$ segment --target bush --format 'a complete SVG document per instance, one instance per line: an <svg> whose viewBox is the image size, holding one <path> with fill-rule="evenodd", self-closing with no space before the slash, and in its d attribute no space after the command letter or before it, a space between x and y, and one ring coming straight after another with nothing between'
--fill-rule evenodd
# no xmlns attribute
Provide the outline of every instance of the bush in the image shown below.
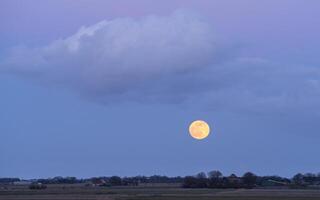
<svg viewBox="0 0 320 200"><path fill-rule="evenodd" d="M112 178L111 176L109 181L112 186L117 186L122 185L122 179L120 177L116 176L112 176Z"/></svg>
<svg viewBox="0 0 320 200"><path fill-rule="evenodd" d="M45 189L48 187L46 185L39 183L32 183L29 187L29 189L34 190L38 190Z"/></svg>
<svg viewBox="0 0 320 200"><path fill-rule="evenodd" d="M254 174L250 172L248 172L244 174L242 178L244 184L246 188L253 188L256 184L258 177Z"/></svg>
<svg viewBox="0 0 320 200"><path fill-rule="evenodd" d="M188 176L184 178L183 187L188 188L206 188L208 186L207 181L207 179L205 178L197 178L192 176Z"/></svg>

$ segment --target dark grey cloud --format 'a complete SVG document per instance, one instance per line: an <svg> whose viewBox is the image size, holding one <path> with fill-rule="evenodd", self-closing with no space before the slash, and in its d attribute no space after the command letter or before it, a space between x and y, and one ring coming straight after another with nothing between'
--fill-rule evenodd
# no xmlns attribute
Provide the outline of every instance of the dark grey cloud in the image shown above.
<svg viewBox="0 0 320 200"><path fill-rule="evenodd" d="M45 46L35 48L21 47L15 47L1 63L1 71L14 74L37 81L43 84L51 84L69 88L88 98L101 103L111 103L125 101L129 101L149 103L197 103L205 108L236 111L243 110L255 112L278 111L286 112L287 109L315 110L319 105L320 70L316 67L278 63L261 58L246 56L235 56L220 43L210 23L191 13L183 11L179 11L169 16L149 16L139 19L123 18L100 22L88 27L83 27L72 36L56 40Z"/></svg>

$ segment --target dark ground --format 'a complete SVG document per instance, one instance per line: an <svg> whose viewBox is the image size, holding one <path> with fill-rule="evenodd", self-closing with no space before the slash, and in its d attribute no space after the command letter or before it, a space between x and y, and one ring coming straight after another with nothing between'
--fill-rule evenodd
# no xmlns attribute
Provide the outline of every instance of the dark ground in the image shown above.
<svg viewBox="0 0 320 200"><path fill-rule="evenodd" d="M83 185L49 185L47 189L43 190L31 190L26 186L8 186L6 189L0 186L0 200L110 200L179 200L320 200L320 190L304 190L282 189L253 189L249 190L245 189L187 189L176 187L155 186L149 187L110 187L112 188L104 187L86 187Z"/></svg>

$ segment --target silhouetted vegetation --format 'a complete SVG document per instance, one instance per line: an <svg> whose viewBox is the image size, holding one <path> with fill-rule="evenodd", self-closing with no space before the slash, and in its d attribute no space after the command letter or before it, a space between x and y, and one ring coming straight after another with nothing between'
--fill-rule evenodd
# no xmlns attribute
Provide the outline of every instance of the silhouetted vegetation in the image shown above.
<svg viewBox="0 0 320 200"><path fill-rule="evenodd" d="M29 189L34 190L40 190L48 188L47 187L47 186L41 183L33 183L29 185Z"/></svg>
<svg viewBox="0 0 320 200"><path fill-rule="evenodd" d="M141 184L168 183L179 184L185 188L257 188L276 187L295 188L320 187L320 173L318 174L309 173L303 174L299 173L289 179L284 177L276 176L259 176L251 172L248 172L239 177L235 173L225 177L220 171L215 170L207 173L201 172L193 176L179 177L171 177L155 175L147 177L148 176L121 177L117 176L105 177L95 177L87 179L78 179L75 177L58 177L43 179L38 179L28 180L31 182L30 189L45 189L43 187L48 184L68 184L85 183L89 186L137 186ZM0 184L24 184L28 181L17 178L0 178Z"/></svg>
<svg viewBox="0 0 320 200"><path fill-rule="evenodd" d="M18 178L0 178L0 184L1 184L11 183L16 182L21 180Z"/></svg>
<svg viewBox="0 0 320 200"><path fill-rule="evenodd" d="M247 189L258 187L262 188L267 187L274 187L297 188L305 188L309 186L314 186L312 187L318 186L320 189L320 174L316 175L311 173L301 174L300 173L296 175L291 179L286 178L278 176L258 176L251 172L246 173L241 177L237 177L234 173L229 176L223 176L221 172L217 171L212 171L208 173L208 177L205 177L205 174L202 172L195 176L186 176L183 183L183 187L188 188L249 188Z"/></svg>
<svg viewBox="0 0 320 200"><path fill-rule="evenodd" d="M110 185L112 185L117 186L122 185L122 179L118 176L113 176L111 177L110 177L109 181Z"/></svg>
<svg viewBox="0 0 320 200"><path fill-rule="evenodd" d="M44 184L72 184L81 182L81 180L79 180L75 177L65 177L57 176L57 177L46 179L38 179L37 182Z"/></svg>

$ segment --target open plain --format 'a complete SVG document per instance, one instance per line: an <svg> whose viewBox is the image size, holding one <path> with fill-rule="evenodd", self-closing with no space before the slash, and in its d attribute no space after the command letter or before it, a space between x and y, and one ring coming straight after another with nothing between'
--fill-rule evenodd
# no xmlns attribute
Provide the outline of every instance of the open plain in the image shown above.
<svg viewBox="0 0 320 200"><path fill-rule="evenodd" d="M49 185L47 189L43 190L31 190L24 186L12 186L2 187L0 190L0 200L320 200L320 190L307 190L285 189L188 189L177 187L167 186L135 187L131 186L115 187L89 187L79 184L74 184L72 185Z"/></svg>

